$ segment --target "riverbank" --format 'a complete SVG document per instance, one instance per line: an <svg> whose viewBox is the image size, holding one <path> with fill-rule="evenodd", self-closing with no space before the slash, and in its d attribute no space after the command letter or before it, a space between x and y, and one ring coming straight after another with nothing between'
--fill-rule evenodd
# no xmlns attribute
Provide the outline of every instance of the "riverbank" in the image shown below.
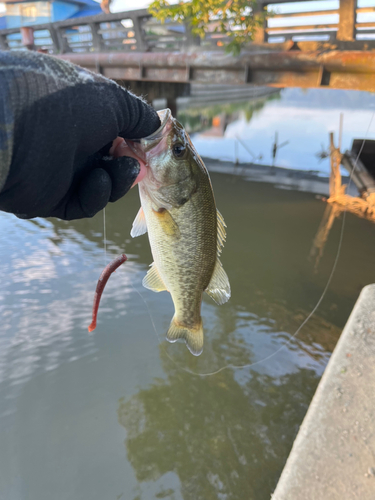
<svg viewBox="0 0 375 500"><path fill-rule="evenodd" d="M252 163L242 163L236 164L229 161L221 161L203 157L203 161L210 172L214 172L240 176L249 181L269 183L273 184L277 187L284 189L315 193L319 195L329 196L329 177L322 175L315 171L310 171L284 168ZM355 185L351 182L347 193L353 196L358 196L358 191ZM349 176L343 176L341 181L345 184L349 184Z"/></svg>

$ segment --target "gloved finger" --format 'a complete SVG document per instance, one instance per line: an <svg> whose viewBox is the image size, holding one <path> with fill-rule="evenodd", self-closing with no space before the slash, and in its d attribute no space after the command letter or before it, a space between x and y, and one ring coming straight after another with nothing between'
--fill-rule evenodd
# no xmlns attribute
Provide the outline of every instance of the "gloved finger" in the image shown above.
<svg viewBox="0 0 375 500"><path fill-rule="evenodd" d="M115 202L126 194L132 186L140 171L140 164L136 159L125 156L109 160L103 160L101 165L111 178L112 184L111 194L109 200L111 202Z"/></svg>
<svg viewBox="0 0 375 500"><path fill-rule="evenodd" d="M139 173L132 186L132 187L142 180L145 176L147 172L145 161L139 156L135 153L134 149L129 146L129 143L134 142L129 140L125 140L121 137L117 137L113 142L112 148L110 150L110 154L116 158L123 157L130 157L136 160L140 165L140 169Z"/></svg>
<svg viewBox="0 0 375 500"><path fill-rule="evenodd" d="M77 190L70 197L64 205L53 211L51 216L60 218L66 220L71 220L83 218L92 217L106 206L111 196L112 184L111 178L105 170L101 168L96 168L91 171L81 181Z"/></svg>
<svg viewBox="0 0 375 500"><path fill-rule="evenodd" d="M123 115L123 124L119 131L118 135L124 138L135 139L146 137L156 131L161 125L160 119L154 108L141 99L135 96L130 92L124 89L121 89L122 105L117 107Z"/></svg>
<svg viewBox="0 0 375 500"><path fill-rule="evenodd" d="M112 141L107 144L98 151L98 154L101 156L110 156L111 154L110 152L113 146L113 144L116 140L115 138L115 141Z"/></svg>
<svg viewBox="0 0 375 500"><path fill-rule="evenodd" d="M79 203L86 217L92 217L106 206L110 198L112 187L112 182L107 172L101 168L95 168L81 181L78 192Z"/></svg>

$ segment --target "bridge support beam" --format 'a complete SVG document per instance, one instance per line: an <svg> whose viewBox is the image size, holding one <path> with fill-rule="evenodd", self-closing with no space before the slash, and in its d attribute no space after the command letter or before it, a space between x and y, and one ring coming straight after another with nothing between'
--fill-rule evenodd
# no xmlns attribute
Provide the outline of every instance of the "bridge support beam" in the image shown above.
<svg viewBox="0 0 375 500"><path fill-rule="evenodd" d="M337 36L337 40L342 41L354 41L356 38L356 16L357 0L340 0L339 9L339 20Z"/></svg>

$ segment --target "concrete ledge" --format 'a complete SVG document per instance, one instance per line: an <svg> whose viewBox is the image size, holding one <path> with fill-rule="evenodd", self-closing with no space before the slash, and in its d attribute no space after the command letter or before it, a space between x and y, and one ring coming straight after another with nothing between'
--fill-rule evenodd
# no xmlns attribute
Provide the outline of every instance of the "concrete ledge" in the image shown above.
<svg viewBox="0 0 375 500"><path fill-rule="evenodd" d="M272 498L274 500L375 500L375 284L364 287L328 364L294 443L293 447Z"/></svg>

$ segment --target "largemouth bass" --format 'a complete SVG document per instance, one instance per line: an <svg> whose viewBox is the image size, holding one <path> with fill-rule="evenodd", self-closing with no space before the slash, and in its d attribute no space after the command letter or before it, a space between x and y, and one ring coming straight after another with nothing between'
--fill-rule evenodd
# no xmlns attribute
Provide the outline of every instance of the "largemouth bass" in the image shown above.
<svg viewBox="0 0 375 500"><path fill-rule="evenodd" d="M183 339L191 353L197 356L203 351L203 330L201 314L201 303L204 290L218 304L224 304L230 297L230 284L219 258L226 236L224 219L217 210L212 187L207 169L191 142L189 136L179 122L171 116L170 109L159 111L161 126L156 132L138 143L127 141L130 147L138 158L146 164L146 175L138 185L141 203L141 207L134 221L131 233L132 238L141 235L148 231L149 240L154 261L143 281L145 287L156 292L167 290L171 295L175 309L175 313L166 336L170 343Z"/></svg>

